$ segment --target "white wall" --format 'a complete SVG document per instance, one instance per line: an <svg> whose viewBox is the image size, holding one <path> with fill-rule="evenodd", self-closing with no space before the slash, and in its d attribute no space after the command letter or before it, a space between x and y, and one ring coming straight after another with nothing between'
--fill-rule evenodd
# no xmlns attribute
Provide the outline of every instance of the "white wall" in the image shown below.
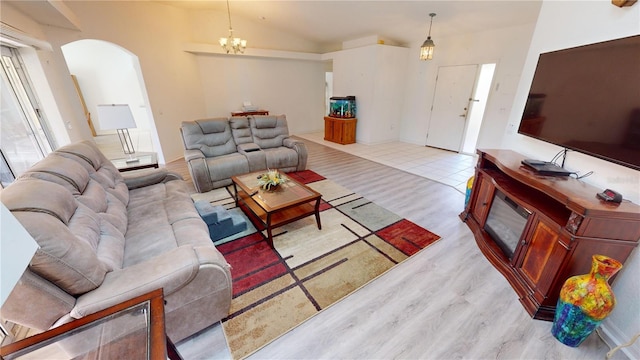
<svg viewBox="0 0 640 360"><path fill-rule="evenodd" d="M435 80L439 66L493 63L497 64L484 118L477 143L477 148L500 148L504 129L507 123L522 68L524 64L535 24L523 24L519 26L476 33L434 39L436 45L433 61L420 61L418 57L420 44L414 44L408 53L405 100L399 139L406 142L422 145L426 144L426 136L435 87Z"/></svg>
<svg viewBox="0 0 640 360"><path fill-rule="evenodd" d="M201 79L207 117L229 117L231 111L240 111L244 101L249 101L254 105L269 111L271 115L286 114L290 134L299 134L323 130L323 119L325 111L325 64L319 61L275 59L241 56L215 55L194 55ZM182 120L195 120L195 118L186 118Z"/></svg>
<svg viewBox="0 0 640 360"><path fill-rule="evenodd" d="M269 108L273 113L286 113L292 133L321 130L324 113L324 72L321 63L287 61L268 59L213 58L185 52L183 44L197 42L217 43L218 38L227 34L228 25L225 13L189 11L156 2L144 1L110 1L102 2L72 1L65 3L80 21L81 31L42 26L3 3L3 21L51 43L54 52L38 52L48 86L52 89L54 108L45 110L61 123L68 136L57 136L61 146L67 142L92 138L60 46L82 39L95 39L110 42L130 51L138 57L151 111L149 116L155 124L159 138L158 151L162 152L167 162L183 156L183 148L179 133L181 121L213 116L227 116L229 111L237 109L245 99ZM318 48L311 42L283 32L265 31L254 21L234 17L235 34L250 39L249 45L264 48L278 48L275 40L294 45L296 51L312 51ZM219 92L225 94L225 102L220 102ZM227 79L226 83L216 82L221 76Z"/></svg>
<svg viewBox="0 0 640 360"><path fill-rule="evenodd" d="M373 90L374 94L373 111L375 115L372 128L371 143L379 143L397 141L399 137L400 127L405 94L406 68L404 65L409 55L409 49L402 47L377 45L375 49L376 53L375 64L376 73L375 74Z"/></svg>
<svg viewBox="0 0 640 360"><path fill-rule="evenodd" d="M521 80L517 87L516 96L509 117L509 124L504 137L503 146L535 158L550 159L562 148L547 143L516 134L537 62L540 53L618 38L640 34L640 5L622 8L615 7L608 1L583 1L577 2L544 1L523 70ZM617 298L617 305L612 314L603 322L603 330L618 344L626 343L636 334L640 333L640 283L637 278L640 273L640 255L636 248L612 286ZM599 188L610 187L622 193L624 197L640 204L640 172L575 152L570 152L567 158L566 167L584 172L593 170L595 174L583 180ZM640 343L636 342L631 348L625 349L634 358L640 358ZM635 64L609 64L613 66L638 66Z"/></svg>
<svg viewBox="0 0 640 360"><path fill-rule="evenodd" d="M78 38L105 40L120 46L130 51L138 57L161 147L167 161L182 157L183 148L179 133L180 122L186 118L201 116L204 112L204 102L195 60L191 55L181 50L185 39L190 39L190 23L187 12L168 6L152 2L125 1L127 2L69 2L68 5L81 21L82 33L58 31L55 38L58 44L62 45Z"/></svg>
<svg viewBox="0 0 640 360"><path fill-rule="evenodd" d="M356 96L356 142L366 144L383 143L398 139L401 119L402 106L404 102L404 81L406 77L406 69L404 65L409 52L407 48L376 44L334 52L328 55L333 61L333 74L334 81L333 96Z"/></svg>
<svg viewBox="0 0 640 360"><path fill-rule="evenodd" d="M149 131L151 127L151 120L148 115L148 106L146 102L146 93L143 95L144 85L138 82L137 69L138 58L125 49L107 42L96 40L80 40L63 46L62 50L71 74L75 75L97 134L115 134L115 130L103 130L99 129L100 120L97 111L97 104L129 104L137 127L130 130L131 135L136 151L153 151Z"/></svg>
<svg viewBox="0 0 640 360"><path fill-rule="evenodd" d="M356 96L356 115L357 119L356 130L356 141L361 143L368 144L372 142L370 126L375 116L373 109L374 97L373 89L374 85L375 62L370 59L375 55L374 51L376 45L368 46L344 50L332 53L331 57L333 61L333 96L337 97Z"/></svg>
<svg viewBox="0 0 640 360"><path fill-rule="evenodd" d="M502 143L505 148L511 148L528 156L544 159L550 159L563 148L520 135L516 133L524 107L539 55L541 53L638 34L640 34L640 6L620 8L603 1L581 3L545 1L538 22L522 74L522 79L518 85L515 99L509 118L509 123ZM628 199L636 203L640 203L640 172L602 160L571 151L567 156L566 167L583 174L594 170L594 174L583 180L600 188L610 187L620 192Z"/></svg>
<svg viewBox="0 0 640 360"><path fill-rule="evenodd" d="M77 77L86 105L93 118L97 118L97 104L129 104L138 127L148 128L149 119L146 118L146 114L136 111L142 106L146 106L138 84L132 57L127 51L104 41L92 40L83 40L62 46L68 67L73 75Z"/></svg>
<svg viewBox="0 0 640 360"><path fill-rule="evenodd" d="M190 41L190 22L186 11L154 2L66 2L68 6L81 22L81 31L52 27L39 26L45 38L53 46L53 52L39 51L38 53L48 83L43 85L50 87L55 98L56 109L45 109L47 114L59 112L61 121L70 125L67 129L69 142L92 138L61 49L62 45L81 39L94 39L108 41L129 50L139 58L143 80L146 87L152 114L165 158L171 160L182 157L183 149L179 133L180 122L186 118L196 118L204 115L205 107L194 57L182 50L184 41ZM35 26L19 16L7 16L3 12L3 21L22 30L29 29L36 35Z"/></svg>
<svg viewBox="0 0 640 360"><path fill-rule="evenodd" d="M191 120L204 117L221 117L230 116L230 112L240 110L244 101L250 101L254 105L269 111L273 115L286 114L290 134L299 134L323 130L323 118L325 114L325 64L320 61L312 61L237 55L211 54L192 54L201 84L200 92L203 96L206 111L198 117L185 117L181 120ZM248 53L254 48L263 49L274 49L314 53L320 50L317 44L293 34L267 27L254 19L247 19L234 15L232 6L232 22L235 35L248 40ZM222 12L196 10L188 12L189 17L190 37L185 42L205 44L217 44L219 38L228 35L228 20L226 11Z"/></svg>

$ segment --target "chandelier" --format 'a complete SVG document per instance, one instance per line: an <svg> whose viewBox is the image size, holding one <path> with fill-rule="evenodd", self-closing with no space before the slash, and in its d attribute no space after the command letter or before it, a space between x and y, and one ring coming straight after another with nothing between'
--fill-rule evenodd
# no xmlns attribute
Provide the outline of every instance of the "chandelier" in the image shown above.
<svg viewBox="0 0 640 360"><path fill-rule="evenodd" d="M437 15L434 13L430 13L429 16L431 17L431 21L429 29L428 37L427 38L422 45L420 49L420 60L430 60L433 58L433 54L435 46L435 45L430 35L432 22L433 22L433 17Z"/></svg>
<svg viewBox="0 0 640 360"><path fill-rule="evenodd" d="M226 52L228 55L232 50L234 54L240 53L244 53L245 49L246 49L247 41L243 39L237 37L233 37L233 30L231 24L231 20L229 4L229 0L227 0L227 5L229 25L229 33L228 37L218 39L221 46Z"/></svg>

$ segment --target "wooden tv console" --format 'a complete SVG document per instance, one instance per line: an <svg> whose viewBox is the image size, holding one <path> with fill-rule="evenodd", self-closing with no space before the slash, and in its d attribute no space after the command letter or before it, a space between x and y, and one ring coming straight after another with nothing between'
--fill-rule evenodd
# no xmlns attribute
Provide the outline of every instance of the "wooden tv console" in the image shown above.
<svg viewBox="0 0 640 360"><path fill-rule="evenodd" d="M480 249L489 261L504 275L518 295L527 312L535 319L552 320L560 290L566 279L574 275L588 273L591 267L591 259L594 254L606 255L624 263L640 240L640 206L627 201L616 205L597 199L596 193L603 191L571 177L551 177L537 175L520 163L524 156L509 150L478 150L479 157L470 199L465 209L460 215L472 231ZM511 259L509 259L483 228L497 188L531 213Z"/></svg>

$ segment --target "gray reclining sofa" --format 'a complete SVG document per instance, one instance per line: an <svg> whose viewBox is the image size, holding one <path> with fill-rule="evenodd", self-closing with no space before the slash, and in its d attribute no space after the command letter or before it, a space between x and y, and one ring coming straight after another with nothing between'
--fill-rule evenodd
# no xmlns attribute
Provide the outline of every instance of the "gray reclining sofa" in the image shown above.
<svg viewBox="0 0 640 360"><path fill-rule="evenodd" d="M59 148L37 163L0 193L2 202L38 243L39 247L28 268L2 307L0 315L3 319L38 330L46 330L160 288L164 291L167 334L175 343L217 322L228 315L231 298L231 281L229 265L210 240L207 226L199 215L182 178L163 169L145 170L138 174L121 175L92 142L84 141Z"/></svg>
<svg viewBox="0 0 640 360"><path fill-rule="evenodd" d="M206 192L216 188L230 185L232 176L268 169L277 169L283 172L301 171L306 169L307 151L303 142L290 138L285 115L272 116L263 115L224 118L212 118L182 122L181 129L182 138L185 149L184 155L197 192Z"/></svg>

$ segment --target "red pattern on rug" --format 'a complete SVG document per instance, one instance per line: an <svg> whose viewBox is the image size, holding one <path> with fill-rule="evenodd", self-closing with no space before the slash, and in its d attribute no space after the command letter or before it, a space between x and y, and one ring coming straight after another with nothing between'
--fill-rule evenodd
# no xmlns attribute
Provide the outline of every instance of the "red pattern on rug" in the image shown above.
<svg viewBox="0 0 640 360"><path fill-rule="evenodd" d="M247 236L218 246L218 248L231 266L233 285L233 296L235 297L285 274L288 270L283 260L277 252L269 246L261 231ZM408 220L404 219L374 233L379 237L405 254L411 256L438 240L439 236ZM312 171L305 171L307 179L316 178L325 179L320 176L314 177ZM322 200L320 207L322 211L333 207ZM261 223L254 221L255 225L261 225ZM288 176L300 173L293 173Z"/></svg>
<svg viewBox="0 0 640 360"><path fill-rule="evenodd" d="M303 171L302 171L287 173L287 177L288 176L292 178L301 183L306 184L326 179L326 178L310 170L305 170Z"/></svg>
<svg viewBox="0 0 640 360"><path fill-rule="evenodd" d="M233 282L233 296L235 297L262 284L270 281L282 275L288 271L281 258L274 249L269 246L260 232L217 246L231 267Z"/></svg>
<svg viewBox="0 0 640 360"><path fill-rule="evenodd" d="M440 237L408 220L404 219L400 221L376 232L378 236L398 249L407 255L411 256L439 239Z"/></svg>

